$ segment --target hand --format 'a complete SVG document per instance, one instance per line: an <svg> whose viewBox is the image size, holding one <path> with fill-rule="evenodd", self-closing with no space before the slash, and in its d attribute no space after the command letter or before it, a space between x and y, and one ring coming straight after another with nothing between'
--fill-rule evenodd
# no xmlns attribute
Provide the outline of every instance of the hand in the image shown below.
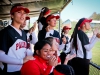
<svg viewBox="0 0 100 75"><path fill-rule="evenodd" d="M51 56L49 59L48 64L52 66L56 66L58 63L56 56Z"/></svg>
<svg viewBox="0 0 100 75"><path fill-rule="evenodd" d="M95 35L99 32L98 28L96 28L93 32L94 36Z"/></svg>
<svg viewBox="0 0 100 75"><path fill-rule="evenodd" d="M29 30L30 35L36 28L37 23L35 21L34 24Z"/></svg>
<svg viewBox="0 0 100 75"><path fill-rule="evenodd" d="M62 39L62 41L65 45L67 41L65 35Z"/></svg>
<svg viewBox="0 0 100 75"><path fill-rule="evenodd" d="M76 54L74 54L72 55L68 54L65 59L64 64L67 65L68 61L74 58L75 56L76 58Z"/></svg>
<svg viewBox="0 0 100 75"><path fill-rule="evenodd" d="M100 34L98 32L96 36L99 38L100 38Z"/></svg>
<svg viewBox="0 0 100 75"><path fill-rule="evenodd" d="M23 63L25 63L30 60L34 60L36 59L32 56L27 56L23 59Z"/></svg>

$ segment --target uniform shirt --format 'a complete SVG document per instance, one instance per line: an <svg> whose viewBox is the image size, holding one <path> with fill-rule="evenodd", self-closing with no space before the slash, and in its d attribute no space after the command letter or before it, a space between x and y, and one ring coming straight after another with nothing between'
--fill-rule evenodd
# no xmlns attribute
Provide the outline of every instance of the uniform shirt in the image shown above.
<svg viewBox="0 0 100 75"><path fill-rule="evenodd" d="M23 59L26 55L27 45L26 41L27 41L26 33L23 31L21 31L22 35L22 37L16 30L18 29L14 30L16 29L14 27L9 25L10 26L8 26L0 32L3 32L1 34L2 36L0 38L0 50L4 51L7 56L13 58L18 59L22 59L23 61ZM19 71L21 69L22 65L23 64L10 64L4 63L4 69L6 72L10 72ZM4 59L5 57L1 59L6 60L10 61L8 59ZM13 59L12 60L13 62Z"/></svg>
<svg viewBox="0 0 100 75"><path fill-rule="evenodd" d="M45 29L47 25L46 20L46 18L44 17L42 17L39 22L38 25L39 31L43 29L41 28Z"/></svg>
<svg viewBox="0 0 100 75"><path fill-rule="evenodd" d="M91 50L98 39L95 34L93 37L92 37L90 42L89 43L89 38L88 37L83 31L79 30L77 36L77 50L74 50L76 49L72 47L72 43L73 39L71 42L71 54L76 54L77 53L76 57L83 58L84 58L85 53L84 55L85 52L86 54L86 59L91 59L92 58L92 54ZM82 46L83 44L83 48Z"/></svg>
<svg viewBox="0 0 100 75"><path fill-rule="evenodd" d="M61 38L66 37L66 41L67 41L65 45L63 50L62 51L62 52L67 53L71 52L70 51L70 46L69 37L64 35L62 35Z"/></svg>
<svg viewBox="0 0 100 75"><path fill-rule="evenodd" d="M33 57L37 58L34 60L30 60L24 64L23 65L21 69L21 75L49 75L51 70L52 70L52 66L48 65L46 60L43 59L36 55Z"/></svg>

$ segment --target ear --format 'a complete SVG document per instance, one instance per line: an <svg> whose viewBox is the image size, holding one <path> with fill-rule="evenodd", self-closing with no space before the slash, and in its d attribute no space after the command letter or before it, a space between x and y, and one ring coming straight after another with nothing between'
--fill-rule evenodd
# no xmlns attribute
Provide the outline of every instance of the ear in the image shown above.
<svg viewBox="0 0 100 75"><path fill-rule="evenodd" d="M36 54L39 55L39 51L37 50L36 49Z"/></svg>
<svg viewBox="0 0 100 75"><path fill-rule="evenodd" d="M50 22L51 21L46 22L49 24Z"/></svg>
<svg viewBox="0 0 100 75"><path fill-rule="evenodd" d="M11 15L12 20L14 17L14 15Z"/></svg>

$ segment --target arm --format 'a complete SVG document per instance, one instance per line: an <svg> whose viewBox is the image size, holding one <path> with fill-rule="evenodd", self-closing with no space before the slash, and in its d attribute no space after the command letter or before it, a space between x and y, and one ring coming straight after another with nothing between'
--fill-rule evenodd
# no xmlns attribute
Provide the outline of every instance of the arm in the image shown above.
<svg viewBox="0 0 100 75"><path fill-rule="evenodd" d="M9 56L4 53L6 52L0 51L0 61L8 64L23 64L23 59L17 59Z"/></svg>
<svg viewBox="0 0 100 75"><path fill-rule="evenodd" d="M91 40L89 44L85 45L84 46L86 50L91 50L97 41L99 39L96 37L92 40Z"/></svg>
<svg viewBox="0 0 100 75"><path fill-rule="evenodd" d="M38 40L36 36L35 32L32 32L31 36L32 34L32 40L30 42L34 45Z"/></svg>
<svg viewBox="0 0 100 75"><path fill-rule="evenodd" d="M33 56L33 53L31 49L27 49L26 52L27 56Z"/></svg>
<svg viewBox="0 0 100 75"><path fill-rule="evenodd" d="M0 61L5 63L12 64L23 64L23 59L18 59L8 56L7 53L9 48L8 47L10 41L9 40L10 36L9 38L8 31L4 31L6 30L4 28L1 32L0 30L0 35L3 35L1 36L0 37Z"/></svg>
<svg viewBox="0 0 100 75"><path fill-rule="evenodd" d="M78 33L79 38L82 44L85 48L87 51L92 49L98 38L94 35L91 39L90 43L89 40L89 39L86 34L81 32L82 33Z"/></svg>
<svg viewBox="0 0 100 75"><path fill-rule="evenodd" d="M59 44L59 50L60 50L64 49L65 45L63 42L60 46Z"/></svg>
<svg viewBox="0 0 100 75"><path fill-rule="evenodd" d="M27 41L29 38L30 34L31 35L28 31L27 36Z"/></svg>

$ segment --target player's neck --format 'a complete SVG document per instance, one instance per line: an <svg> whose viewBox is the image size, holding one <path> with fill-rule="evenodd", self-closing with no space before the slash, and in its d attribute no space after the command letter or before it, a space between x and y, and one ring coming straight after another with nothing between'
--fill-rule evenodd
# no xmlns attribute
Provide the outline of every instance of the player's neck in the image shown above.
<svg viewBox="0 0 100 75"><path fill-rule="evenodd" d="M12 25L16 28L20 30L20 26L21 24L14 22L12 22Z"/></svg>

